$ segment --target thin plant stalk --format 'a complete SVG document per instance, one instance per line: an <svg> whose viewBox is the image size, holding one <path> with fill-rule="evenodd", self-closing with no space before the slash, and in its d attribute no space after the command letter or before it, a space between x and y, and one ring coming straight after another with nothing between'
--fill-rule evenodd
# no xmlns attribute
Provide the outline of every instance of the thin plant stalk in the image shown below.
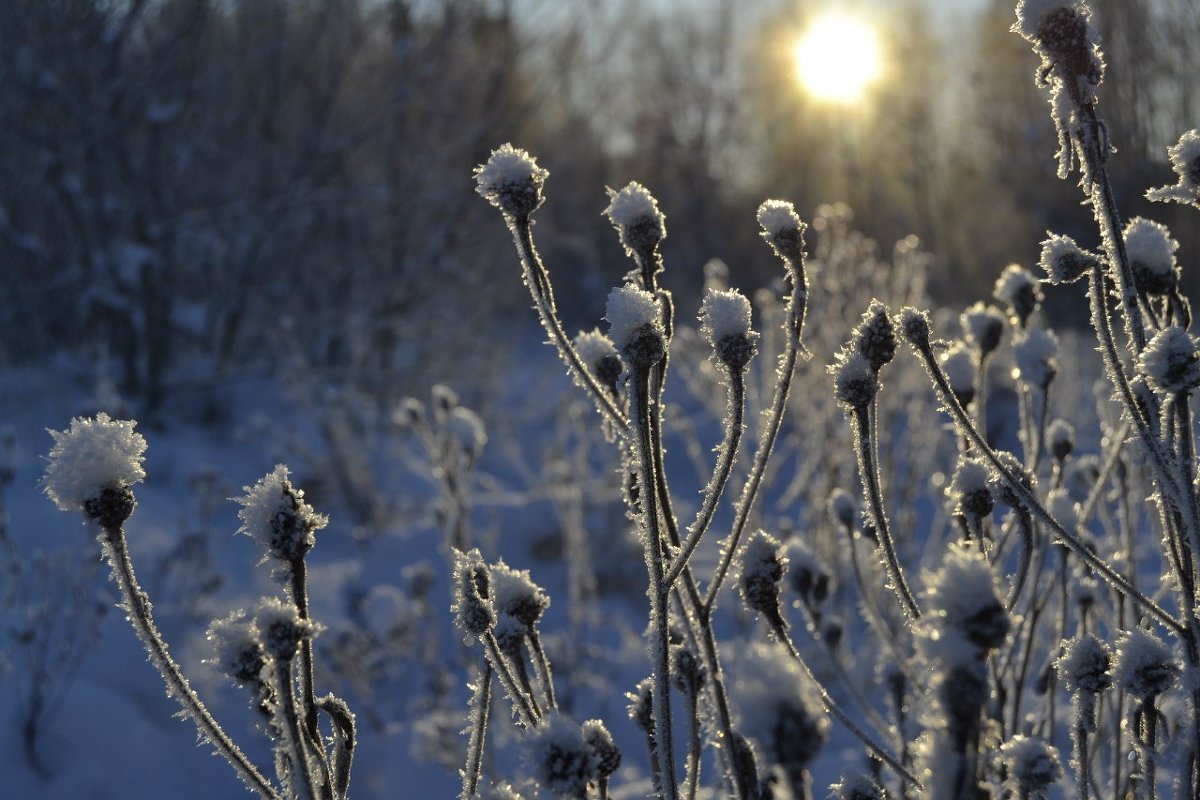
<svg viewBox="0 0 1200 800"><path fill-rule="evenodd" d="M292 748L292 758L293 772L299 772L306 793L310 800L320 800L320 781L313 773L313 762L316 756L310 756L307 735L303 729L293 687L293 665L291 659L276 661L276 678L280 699L280 703L286 723L287 736Z"/></svg>
<svg viewBox="0 0 1200 800"><path fill-rule="evenodd" d="M491 665L485 659L480 678L471 699L471 725L465 767L463 771L463 789L459 800L474 800L481 776L485 740L490 713L493 671Z"/></svg>

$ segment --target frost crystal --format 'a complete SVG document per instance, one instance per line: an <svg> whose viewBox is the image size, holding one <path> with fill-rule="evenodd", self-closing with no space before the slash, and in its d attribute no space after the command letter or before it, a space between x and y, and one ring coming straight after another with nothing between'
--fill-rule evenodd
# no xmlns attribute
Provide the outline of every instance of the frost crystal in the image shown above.
<svg viewBox="0 0 1200 800"><path fill-rule="evenodd" d="M315 544L314 532L326 526L329 518L316 512L304 499L304 492L292 486L287 466L278 465L252 486L243 486L244 496L235 499L242 507L237 514L242 523L239 532L248 535L260 543L267 551L268 555L287 562L303 557Z"/></svg>
<svg viewBox="0 0 1200 800"><path fill-rule="evenodd" d="M630 285L625 285L613 289L608 297L605 318L609 324L609 334L619 351L623 352L637 341L647 326L658 329L660 324L659 307L653 295L649 292Z"/></svg>
<svg viewBox="0 0 1200 800"><path fill-rule="evenodd" d="M539 167L533 157L527 152L506 143L493 152L486 163L477 167L474 172L479 194L507 215L514 216L529 215L543 202L542 187L550 172Z"/></svg>
<svg viewBox="0 0 1200 800"><path fill-rule="evenodd" d="M1109 672L1111 664L1111 656L1106 646L1093 636L1089 634L1078 638L1072 639L1063 643L1062 654L1055 663L1057 669L1069 691L1096 695L1107 689L1112 683L1112 678Z"/></svg>
<svg viewBox="0 0 1200 800"><path fill-rule="evenodd" d="M848 410L863 408L873 400L879 388L879 382L867 359L858 350L838 353L836 362L827 369L834 377L835 398Z"/></svg>
<svg viewBox="0 0 1200 800"><path fill-rule="evenodd" d="M267 661L260 632L254 620L248 619L245 611L238 609L225 617L214 620L208 628L206 636L214 651L213 663L216 668L239 684L245 684L259 680L261 671Z"/></svg>
<svg viewBox="0 0 1200 800"><path fill-rule="evenodd" d="M1003 333L1005 321L1004 315L996 308L977 302L963 312L960 319L966 341L982 355L986 355L995 350L999 343Z"/></svg>
<svg viewBox="0 0 1200 800"><path fill-rule="evenodd" d="M742 568L739 584L739 590L747 606L769 618L773 618L779 615L780 583L787 568L787 559L783 553L783 546L776 538L760 530L751 537L742 554Z"/></svg>
<svg viewBox="0 0 1200 800"><path fill-rule="evenodd" d="M960 457L950 485L950 491L962 513L977 520L987 517L993 509L994 502L990 486L990 473L986 464L978 459Z"/></svg>
<svg viewBox="0 0 1200 800"><path fill-rule="evenodd" d="M1048 788L1063 776L1057 749L1040 739L1018 735L1000 747L1001 757L1007 767L1009 781L1016 790L1016 796L1037 800L1044 797Z"/></svg>
<svg viewBox="0 0 1200 800"><path fill-rule="evenodd" d="M455 601L452 605L456 623L469 640L487 633L496 625L497 617L492 598L492 583L489 569L477 548L468 552L454 551L453 585Z"/></svg>
<svg viewBox="0 0 1200 800"><path fill-rule="evenodd" d="M1017 264L1009 264L996 281L993 291L993 296L1007 307L1019 326L1023 327L1027 319L1035 310L1043 298L1036 281L1030 272Z"/></svg>
<svg viewBox="0 0 1200 800"><path fill-rule="evenodd" d="M1079 0L1020 0L1016 8L1017 22L1013 29L1030 41L1036 41L1039 34L1039 30L1044 20L1054 11L1069 10L1078 13L1086 13L1086 4Z"/></svg>
<svg viewBox="0 0 1200 800"><path fill-rule="evenodd" d="M751 325L751 305L746 297L735 289L723 291L710 289L705 292L699 317L702 324L702 332L709 343L715 346L728 337L749 334Z"/></svg>
<svg viewBox="0 0 1200 800"><path fill-rule="evenodd" d="M528 762L540 783L553 794L566 798L584 798L588 784L596 774L598 765L591 748L585 739L581 727L556 711L551 711L537 727L530 732L527 753Z"/></svg>
<svg viewBox="0 0 1200 800"><path fill-rule="evenodd" d="M592 719L584 722L581 727L582 734L591 751L598 776L602 779L607 779L619 768L621 761L621 752L615 743L611 734L602 720Z"/></svg>
<svg viewBox="0 0 1200 800"><path fill-rule="evenodd" d="M1122 633L1117 642L1112 671L1115 682L1138 699L1147 700L1161 694L1171 688L1179 671L1178 666L1171 651L1158 637L1142 628L1134 628Z"/></svg>
<svg viewBox="0 0 1200 800"><path fill-rule="evenodd" d="M948 350L939 355L939 362L948 379L951 389L962 404L971 403L975 393L976 367L974 358L969 350L961 344L956 344Z"/></svg>
<svg viewBox="0 0 1200 800"><path fill-rule="evenodd" d="M75 417L66 431L48 430L55 442L48 455L49 461L43 481L45 494L61 511L82 510L87 502L98 499L104 489L123 489L144 480L145 473L142 465L147 444L145 438L134 430L137 423L131 420L114 420L102 412L94 418Z"/></svg>
<svg viewBox="0 0 1200 800"><path fill-rule="evenodd" d="M876 373L894 358L896 343L895 331L886 305L877 300L873 299L855 331L856 348L861 352Z"/></svg>
<svg viewBox="0 0 1200 800"><path fill-rule="evenodd" d="M949 550L939 570L926 578L930 637L953 646L954 635L979 648L994 649L1004 642L1010 627L1009 617L1000 598L995 577L987 560L979 551L954 544ZM951 661L960 660L952 656Z"/></svg>
<svg viewBox="0 0 1200 800"><path fill-rule="evenodd" d="M509 566L502 559L489 567L493 600L497 610L510 615L521 623L527 633L540 619L550 604L550 598L532 579L529 570L516 570Z"/></svg>
<svg viewBox="0 0 1200 800"><path fill-rule="evenodd" d="M289 661L294 657L301 642L314 636L319 632L318 626L311 621L302 619L296 606L293 603L270 597L262 599L256 609L254 624L261 633L264 651L272 657L281 661Z"/></svg>
<svg viewBox="0 0 1200 800"><path fill-rule="evenodd" d="M618 232L623 246L630 255L656 247L666 235L665 220L656 200L646 188L637 182L631 182L619 191L608 189L610 203L604 212Z"/></svg>
<svg viewBox="0 0 1200 800"><path fill-rule="evenodd" d="M1171 394L1190 391L1200 385L1200 359L1197 355L1195 341L1182 327L1172 326L1156 333L1138 358L1138 369L1154 389Z"/></svg>
<svg viewBox="0 0 1200 800"><path fill-rule="evenodd" d="M1035 328L1028 331L1013 343L1013 355L1020 380L1028 386L1045 390L1057 373L1057 356L1059 348L1057 339L1052 332L1041 328Z"/></svg>
<svg viewBox="0 0 1200 800"><path fill-rule="evenodd" d="M1038 264L1047 274L1049 282L1053 284L1071 283L1079 279L1085 272L1098 264L1099 260L1094 256L1083 251L1071 237L1051 234L1048 231L1049 238L1042 242L1042 248Z"/></svg>
<svg viewBox="0 0 1200 800"><path fill-rule="evenodd" d="M904 338L917 350L923 350L930 347L931 325L928 313L913 307L903 307L897 316L896 326Z"/></svg>
<svg viewBox="0 0 1200 800"><path fill-rule="evenodd" d="M581 332L574 338L574 345L583 363L594 372L598 371L599 366L603 359L610 357L615 358L619 357L616 349L611 339L595 329L589 332Z"/></svg>
<svg viewBox="0 0 1200 800"><path fill-rule="evenodd" d="M1127 224L1123 233L1130 264L1138 290L1145 294L1160 295L1168 293L1178 284L1179 270L1175 254L1180 244L1171 237L1169 229L1165 225L1136 216Z"/></svg>
<svg viewBox="0 0 1200 800"><path fill-rule="evenodd" d="M1200 130L1192 130L1183 134L1176 144L1167 149L1173 168L1179 179L1176 184L1148 191L1146 197L1151 200L1164 202L1172 201L1190 204L1200 208Z"/></svg>
<svg viewBox="0 0 1200 800"><path fill-rule="evenodd" d="M797 214L792 203L780 200L767 200L760 205L757 211L757 220L763 229L762 236L782 259L794 259L799 257L803 243L803 237L806 227Z"/></svg>

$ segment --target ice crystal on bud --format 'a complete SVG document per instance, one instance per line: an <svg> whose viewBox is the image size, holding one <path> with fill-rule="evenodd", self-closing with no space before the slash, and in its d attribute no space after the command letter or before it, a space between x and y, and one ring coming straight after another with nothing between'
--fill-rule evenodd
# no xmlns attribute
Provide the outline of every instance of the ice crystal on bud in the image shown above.
<svg viewBox="0 0 1200 800"><path fill-rule="evenodd" d="M605 318L609 324L609 335L620 352L625 353L632 346L636 346L649 328L658 333L661 340L659 308L653 294L637 287L625 285L613 289L608 297Z"/></svg>
<svg viewBox="0 0 1200 800"><path fill-rule="evenodd" d="M757 220L763 229L762 236L771 246L779 257L786 259L795 259L799 257L803 244L803 237L806 227L797 214L792 203L775 199L762 202L757 211Z"/></svg>
<svg viewBox="0 0 1200 800"><path fill-rule="evenodd" d="M742 369L755 354L758 334L751 330L751 306L749 300L737 290L716 290L706 289L699 317L702 324L701 331L714 350L714 356L732 369Z"/></svg>
<svg viewBox="0 0 1200 800"><path fill-rule="evenodd" d="M963 344L955 344L949 349L940 354L938 359L942 369L946 374L951 389L960 402L965 405L974 400L976 376L976 363L970 351Z"/></svg>
<svg viewBox="0 0 1200 800"><path fill-rule="evenodd" d="M1190 391L1200 385L1200 358L1197 354L1196 341L1180 326L1171 326L1157 333L1151 340L1138 358L1138 369L1150 385L1162 392L1172 394Z"/></svg>
<svg viewBox="0 0 1200 800"><path fill-rule="evenodd" d="M998 347L1003 333L1005 322L1004 314L995 308L978 301L962 313L960 319L966 341L983 356L988 355Z"/></svg>
<svg viewBox="0 0 1200 800"><path fill-rule="evenodd" d="M474 174L479 194L507 215L514 217L528 215L538 208L543 201L542 188L549 172L537 165L536 161L528 152L506 143L493 152L486 163L475 168Z"/></svg>
<svg viewBox="0 0 1200 800"><path fill-rule="evenodd" d="M1045 390L1057 374L1057 356L1059 348L1057 339L1053 333L1043 328L1035 328L1028 331L1013 343L1013 355L1020 381L1033 388Z"/></svg>
<svg viewBox="0 0 1200 800"><path fill-rule="evenodd" d="M629 702L627 709L628 716L647 736L653 736L654 732L653 711L653 678L645 678L637 684L634 691L626 693L626 698Z"/></svg>
<svg viewBox="0 0 1200 800"><path fill-rule="evenodd" d="M838 402L849 410L864 408L874 399L879 387L879 382L867 359L860 352L856 351L839 353L836 362L828 368L834 377L835 396Z"/></svg>
<svg viewBox="0 0 1200 800"><path fill-rule="evenodd" d="M960 457L951 482L950 491L962 513L977 520L990 516L994 503L990 483L990 471L983 461L972 458Z"/></svg>
<svg viewBox="0 0 1200 800"><path fill-rule="evenodd" d="M1004 641L1010 628L1010 618L1000 598L995 576L986 558L978 550L954 544L948 551L939 570L927 578L927 604L931 638L942 640L949 644L955 636L979 648L987 650L998 648Z"/></svg>
<svg viewBox="0 0 1200 800"><path fill-rule="evenodd" d="M1039 800L1045 797L1050 786L1062 778L1062 770L1057 749L1039 738L1018 735L1001 746L1000 751L1001 758L1007 768L1008 779L1017 797Z"/></svg>
<svg viewBox="0 0 1200 800"><path fill-rule="evenodd" d="M541 587L534 583L528 570L518 570L508 566L502 559L490 566L491 587L494 605L497 610L510 615L521 623L527 631L531 630L539 621L550 604L550 598Z"/></svg>
<svg viewBox="0 0 1200 800"><path fill-rule="evenodd" d="M1060 418L1056 418L1049 425L1046 432L1046 441L1048 449L1056 460L1063 461L1072 453L1074 448L1075 430L1069 422Z"/></svg>
<svg viewBox="0 0 1200 800"><path fill-rule="evenodd" d="M1061 655L1055 663L1058 671L1069 691L1096 695L1106 690L1113 682L1110 674L1111 658L1108 648L1093 635L1088 634L1064 642Z"/></svg>
<svg viewBox="0 0 1200 800"><path fill-rule="evenodd" d="M623 246L630 255L655 248L666 236L665 219L655 199L647 188L636 182L631 182L619 191L608 189L610 203L604 212L618 232Z"/></svg>
<svg viewBox="0 0 1200 800"><path fill-rule="evenodd" d="M931 326L928 313L913 307L903 307L897 316L896 325L903 337L917 350L925 350L931 346Z"/></svg>
<svg viewBox="0 0 1200 800"><path fill-rule="evenodd" d="M242 525L239 531L258 541L267 551L267 555L288 562L301 558L315 545L314 533L328 524L328 518L316 512L304 499L304 493L291 483L288 468L278 464L273 470L253 485L242 487L246 494L234 500L243 507L238 512Z"/></svg>
<svg viewBox="0 0 1200 800"><path fill-rule="evenodd" d="M856 348L867 360L873 370L877 372L894 358L896 343L895 331L886 305L877 300L873 299L854 333Z"/></svg>
<svg viewBox="0 0 1200 800"><path fill-rule="evenodd" d="M1017 325L1024 327L1029 317L1037 308L1043 297L1036 280L1029 271L1017 264L1009 264L1003 271L994 286L993 296L1007 307Z"/></svg>
<svg viewBox="0 0 1200 800"><path fill-rule="evenodd" d="M1155 635L1139 627L1122 632L1117 642L1112 670L1115 683L1140 700L1152 699L1171 688L1179 671L1176 661L1170 649Z"/></svg>
<svg viewBox="0 0 1200 800"><path fill-rule="evenodd" d="M302 619L295 604L272 597L261 599L255 611L254 624L261 633L263 646L266 653L279 661L289 661L294 657L301 642L318 634L318 626L310 620Z"/></svg>
<svg viewBox="0 0 1200 800"><path fill-rule="evenodd" d="M490 571L477 548L468 552L454 551L453 583L455 600L451 607L457 624L469 640L487 633L496 625L497 617L492 597L492 587Z"/></svg>
<svg viewBox="0 0 1200 800"><path fill-rule="evenodd" d="M780 583L787 568L787 561L782 544L774 537L760 530L751 537L742 554L742 567L738 588L747 606L770 619L779 616Z"/></svg>
<svg viewBox="0 0 1200 800"><path fill-rule="evenodd" d="M1170 236L1170 231L1165 225L1137 216L1128 222L1123 232L1128 256L1137 289L1144 294L1165 295L1176 287L1179 279L1179 269L1175 254L1180 244Z"/></svg>
<svg viewBox="0 0 1200 800"><path fill-rule="evenodd" d="M1151 190L1145 194L1149 200L1164 202L1171 201L1189 204L1200 208L1200 130L1192 130L1183 134L1176 144L1168 148L1168 154L1172 164L1172 168L1179 177L1176 184Z"/></svg>
<svg viewBox="0 0 1200 800"><path fill-rule="evenodd" d="M551 711L530 734L527 746L527 760L539 783L556 796L582 800L585 796L588 783L596 776L598 766L592 750L585 738L581 727L557 711Z"/></svg>
<svg viewBox="0 0 1200 800"><path fill-rule="evenodd" d="M248 618L245 611L237 610L222 618L216 619L209 625L206 637L214 651L213 665L223 673L239 684L247 684L258 680L266 659L261 633L255 621Z"/></svg>
<svg viewBox="0 0 1200 800"><path fill-rule="evenodd" d="M592 719L584 722L581 727L584 739L591 750L597 774L600 779L607 779L619 768L621 761L621 752L615 743L611 734L602 720L598 719Z"/></svg>
<svg viewBox="0 0 1200 800"><path fill-rule="evenodd" d="M1043 242L1038 264L1046 273L1050 284L1061 284L1074 282L1099 263L1099 258L1082 250L1071 237L1047 233L1050 237Z"/></svg>
<svg viewBox="0 0 1200 800"><path fill-rule="evenodd" d="M145 438L134 430L137 423L131 420L114 420L102 412L94 418L75 417L66 431L48 430L55 442L48 454L48 463L43 481L45 494L61 511L80 510L90 501L98 499L104 489L124 489L143 480L146 475L142 465L147 444Z"/></svg>
<svg viewBox="0 0 1200 800"><path fill-rule="evenodd" d="M582 361L601 385L611 389L615 387L623 369L621 360L613 341L595 329L589 332L581 332L574 338L574 345Z"/></svg>

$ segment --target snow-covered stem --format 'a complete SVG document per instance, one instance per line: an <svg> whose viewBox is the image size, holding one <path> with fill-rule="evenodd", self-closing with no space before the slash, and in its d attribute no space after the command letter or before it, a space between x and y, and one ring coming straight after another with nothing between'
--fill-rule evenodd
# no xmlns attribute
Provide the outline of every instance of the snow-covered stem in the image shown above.
<svg viewBox="0 0 1200 800"><path fill-rule="evenodd" d="M535 728L540 718L530 697L526 694L513 674L493 633L489 631L480 637L484 646L484 652L493 670L511 699L521 723L528 729Z"/></svg>
<svg viewBox="0 0 1200 800"><path fill-rule="evenodd" d="M547 707L551 710L558 709L558 703L553 682L553 675L550 667L550 663L545 653L539 632L534 627L527 636L528 643L533 657L536 669L546 695Z"/></svg>
<svg viewBox="0 0 1200 800"><path fill-rule="evenodd" d="M522 267L525 281L531 292L536 309L543 326L571 371L573 378L583 386L591 397L602 415L612 423L619 432L625 430L629 425L623 414L617 407L608 392L601 387L579 356L558 318L549 277L534 244L531 229L531 220L528 215L514 218L507 218Z"/></svg>
<svg viewBox="0 0 1200 800"><path fill-rule="evenodd" d="M730 535L723 544L723 549L715 572L706 593L701 611L704 616L711 615L719 592L738 547L762 482L771 453L787 409L787 401L801 348L808 294L803 249L798 247L796 255L784 258L791 289L784 313L784 350L778 372L771 405L765 417L758 447L745 484L735 508L735 518Z"/></svg>
<svg viewBox="0 0 1200 800"><path fill-rule="evenodd" d="M1142 700L1134 712L1137 717L1137 724L1135 728L1139 733L1138 751L1141 770L1139 797L1145 800L1156 800L1157 792L1156 782L1157 772L1157 751L1156 747L1158 711L1155 707L1154 697L1149 697Z"/></svg>
<svg viewBox="0 0 1200 800"><path fill-rule="evenodd" d="M1008 466L984 440L955 396L930 347L913 347L926 367L941 401L963 433L967 436L1002 478L1008 489L1012 491L1031 515L1047 526L1056 537L1098 574L1115 590L1138 604L1172 632L1182 635L1186 629L1173 617L1151 599L1139 591L1102 559L1097 556L1075 533L1067 530L1045 509L1035 494L1019 477L1011 473Z"/></svg>
<svg viewBox="0 0 1200 800"><path fill-rule="evenodd" d="M896 775L919 790L923 790L921 782L881 745L874 741L870 734L860 728L841 708L818 678L795 646L781 617L766 616L767 621L771 627L773 634L785 645L788 652L806 677L817 689L823 705L827 712L836 718L873 756L894 771Z"/></svg>
<svg viewBox="0 0 1200 800"><path fill-rule="evenodd" d="M490 714L493 671L491 666L485 658L478 683L474 688L470 702L470 728L465 767L462 773L463 787L459 800L474 800L481 776L485 740Z"/></svg>
<svg viewBox="0 0 1200 800"><path fill-rule="evenodd" d="M301 643L299 668L304 732L325 778L324 785L328 787L330 783L330 768L318 724L314 674L314 655L312 637L304 637ZM307 588L307 570L304 556L292 560L289 565L291 595L301 621L309 621L309 602Z"/></svg>
<svg viewBox="0 0 1200 800"><path fill-rule="evenodd" d="M273 786L259 771L215 720L192 688L176 662L171 657L166 643L154 622L149 599L138 583L130 557L123 529L119 527L102 528L100 540L118 586L130 621L147 651L151 662L159 671L170 693L183 707L184 713L192 718L199 731L230 764L244 783L265 800L283 800Z"/></svg>
<svg viewBox="0 0 1200 800"><path fill-rule="evenodd" d="M357 729L354 715L344 701L331 694L318 699L317 704L318 708L328 714L333 722L334 750L332 759L333 789L336 798L347 799L354 753L357 743Z"/></svg>
<svg viewBox="0 0 1200 800"><path fill-rule="evenodd" d="M719 447L717 460L711 477L704 491L701 507L694 522L689 528L685 539L666 572L663 590L671 587L688 561L710 525L718 503L731 474L744 429L745 395L744 373L739 370L726 370L728 376L727 403L728 413L725 418L723 439Z"/></svg>
<svg viewBox="0 0 1200 800"><path fill-rule="evenodd" d="M645 553L649 579L650 620L648 632L649 648L653 670L653 710L657 764L661 778L660 789L663 800L678 800L678 789L673 748L670 696L670 649L667 592L663 590L664 577L662 535L660 528L658 494L654 476L654 462L650 432L651 405L650 372L649 366L635 366L632 380L633 425L639 463L640 497Z"/></svg>
<svg viewBox="0 0 1200 800"><path fill-rule="evenodd" d="M700 724L700 718L698 706L698 695L693 692L689 692L686 699L689 713L688 724L688 746L685 781L682 794L682 800L696 800L697 791L701 769Z"/></svg>
<svg viewBox="0 0 1200 800"><path fill-rule="evenodd" d="M875 448L870 432L871 428L867 405L854 409L851 419L860 474L878 539L879 547L882 551L891 586L906 613L913 619L920 619L921 612L904 576L903 569L896 552L884 506Z"/></svg>
<svg viewBox="0 0 1200 800"><path fill-rule="evenodd" d="M319 756L309 753L311 745L303 728L293 689L293 665L291 660L280 659L275 662L275 676L280 705L286 724L286 735L291 748L291 755L293 774L298 772L305 791L310 800L322 800L321 788L326 785L314 774L314 762Z"/></svg>

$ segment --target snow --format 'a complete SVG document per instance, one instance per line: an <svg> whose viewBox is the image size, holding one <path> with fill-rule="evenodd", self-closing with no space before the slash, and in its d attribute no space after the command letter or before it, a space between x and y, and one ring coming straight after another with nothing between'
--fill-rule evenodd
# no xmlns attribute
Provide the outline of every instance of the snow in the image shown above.
<svg viewBox="0 0 1200 800"><path fill-rule="evenodd" d="M626 285L612 289L608 297L605 318L609 325L609 334L618 349L623 351L630 345L645 326L649 325L657 328L659 324L659 308L653 294L637 287Z"/></svg>
<svg viewBox="0 0 1200 800"><path fill-rule="evenodd" d="M1162 392L1171 394L1188 391L1200 385L1200 358L1197 354L1195 340L1184 330L1177 326L1171 326L1155 334L1138 358L1138 370L1153 387Z"/></svg>
<svg viewBox="0 0 1200 800"><path fill-rule="evenodd" d="M751 332L751 306L749 300L740 292L735 289L725 290L706 289L699 316L702 332L710 344L715 346L731 336L748 336Z"/></svg>
<svg viewBox="0 0 1200 800"><path fill-rule="evenodd" d="M1085 253L1071 237L1059 235L1049 234L1049 238L1043 241L1038 263L1048 276L1049 282L1053 284L1070 283L1080 278L1088 268L1098 262L1095 257Z"/></svg>
<svg viewBox="0 0 1200 800"><path fill-rule="evenodd" d="M81 510L86 502L97 498L102 490L108 488L125 488L142 482L146 475L143 464L147 443L144 437L135 431L136 421L114 420L102 411L94 419L75 417L66 431L48 430L55 442L49 453L44 482L45 493L58 508L64 511Z"/></svg>
<svg viewBox="0 0 1200 800"><path fill-rule="evenodd" d="M1171 279L1177 277L1178 267L1175 254L1180 244L1170 236L1170 231L1165 225L1140 217L1135 217L1128 222L1123 233L1128 257L1135 270L1142 269L1160 279Z"/></svg>
<svg viewBox="0 0 1200 800"><path fill-rule="evenodd" d="M772 238L787 235L797 235L801 229L802 223L792 203L781 200L767 200L760 205L756 214L757 221L763 229L765 235Z"/></svg>
<svg viewBox="0 0 1200 800"><path fill-rule="evenodd" d="M286 561L311 549L315 542L314 532L328 525L328 518L316 512L304 499L304 492L292 486L288 468L280 464L253 485L242 487L245 494L234 500L241 506L238 515L242 525L238 532L248 535L265 549L264 561L268 556Z"/></svg>
<svg viewBox="0 0 1200 800"><path fill-rule="evenodd" d="M543 184L549 175L548 171L538 166L536 160L526 151L506 143L493 151L487 162L477 167L474 172L478 193L492 204L507 214L529 213L541 203Z"/></svg>
<svg viewBox="0 0 1200 800"><path fill-rule="evenodd" d="M1021 381L1033 388L1045 388L1058 372L1057 358L1059 350L1059 343L1054 333L1044 328L1033 328L1015 340L1012 347L1014 361Z"/></svg>
<svg viewBox="0 0 1200 800"><path fill-rule="evenodd" d="M1179 666L1172 652L1158 636L1140 627L1135 627L1122 633L1118 639L1113 660L1112 672L1115 683L1138 699L1146 700L1162 694L1173 686L1179 671Z"/></svg>
<svg viewBox="0 0 1200 800"><path fill-rule="evenodd" d="M660 232L660 238L665 237L665 218L660 209L656 200L646 187L635 181L628 184L619 191L608 189L610 202L603 213L619 231L640 224L649 224L656 227Z"/></svg>

